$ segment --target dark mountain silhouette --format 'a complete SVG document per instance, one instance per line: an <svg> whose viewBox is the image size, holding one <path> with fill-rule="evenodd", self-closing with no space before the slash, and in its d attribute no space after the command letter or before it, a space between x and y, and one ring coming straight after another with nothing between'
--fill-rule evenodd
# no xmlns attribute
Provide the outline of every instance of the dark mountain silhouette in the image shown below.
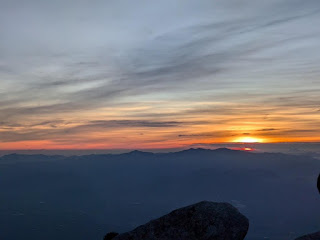
<svg viewBox="0 0 320 240"><path fill-rule="evenodd" d="M292 239L320 229L320 213L319 195L315 185L320 167L320 161L311 157L271 153L254 153L225 149L212 150L202 149L191 149L183 151L168 153L152 153L137 151L124 154L96 154L66 157L62 156L28 155L14 154L0 157L0 227L0 239L18 239L27 237L34 240L41 239L53 240L58 239L102 239L108 230L120 232L128 231L150 220L161 216L174 209L204 200L219 202L228 202L235 206L250 219L251 226L246 239L251 240L267 237L274 239Z"/></svg>
<svg viewBox="0 0 320 240"><path fill-rule="evenodd" d="M319 173L317 186L319 191L320 194L320 175Z"/></svg>
<svg viewBox="0 0 320 240"><path fill-rule="evenodd" d="M248 231L249 225L249 220L230 204L226 203L219 203L204 201L192 205L177 209L166 215L138 227L132 231L115 236L109 239L120 240L158 240L160 239L173 240L243 240Z"/></svg>
<svg viewBox="0 0 320 240"><path fill-rule="evenodd" d="M316 232L309 234L303 236L296 239L297 240L319 240L320 238L320 231L319 231L317 232ZM319 193L320 193L320 173L317 180L317 185Z"/></svg>
<svg viewBox="0 0 320 240"><path fill-rule="evenodd" d="M108 240L115 239L113 238L120 234L116 233L117 232L109 232L111 233L107 233L104 238L104 240Z"/></svg>
<svg viewBox="0 0 320 240"><path fill-rule="evenodd" d="M296 239L297 240L319 240L320 238L320 230L319 232L315 232L315 233L305 235Z"/></svg>

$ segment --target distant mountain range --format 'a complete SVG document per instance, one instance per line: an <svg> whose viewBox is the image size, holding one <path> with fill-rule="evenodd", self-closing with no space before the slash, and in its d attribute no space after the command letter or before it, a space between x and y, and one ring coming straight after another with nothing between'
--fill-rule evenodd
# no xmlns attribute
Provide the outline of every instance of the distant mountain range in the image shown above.
<svg viewBox="0 0 320 240"><path fill-rule="evenodd" d="M250 219L250 228L246 240L263 239L291 239L320 229L320 199L316 185L316 180L320 170L320 161L308 156L273 153L255 153L222 148L217 150L193 149L169 153L155 153L136 151L120 154L95 154L76 156L11 154L0 157L0 239L18 239L23 238L52 240L57 239L65 240L76 239L102 239L105 233L109 231L124 232L177 208L204 200L220 202L228 202L235 206Z"/></svg>

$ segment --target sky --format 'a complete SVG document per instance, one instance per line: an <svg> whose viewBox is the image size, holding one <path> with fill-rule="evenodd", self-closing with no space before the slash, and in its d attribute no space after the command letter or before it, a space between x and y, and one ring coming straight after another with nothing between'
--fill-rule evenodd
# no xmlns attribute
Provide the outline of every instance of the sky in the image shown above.
<svg viewBox="0 0 320 240"><path fill-rule="evenodd" d="M266 1L248 0L164 0L160 1L146 0L98 0L48 1L32 0L26 1L0 0L0 149L94 149L173 148L194 145L233 142L320 142L320 2L316 0L270 0Z"/></svg>

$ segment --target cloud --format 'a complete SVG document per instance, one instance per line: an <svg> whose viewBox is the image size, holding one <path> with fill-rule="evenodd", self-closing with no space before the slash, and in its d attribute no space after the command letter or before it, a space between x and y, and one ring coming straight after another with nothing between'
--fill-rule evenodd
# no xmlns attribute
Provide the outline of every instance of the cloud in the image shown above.
<svg viewBox="0 0 320 240"><path fill-rule="evenodd" d="M260 129L257 131L266 132L275 131L279 129L271 128L263 128L265 129Z"/></svg>
<svg viewBox="0 0 320 240"><path fill-rule="evenodd" d="M87 125L83 125L84 127L88 126L93 127L119 127L123 126L128 127L142 127L161 128L166 127L164 128L170 127L174 127L185 124L186 123L174 121L165 122L155 121L135 120L108 120L110 121L102 120L89 121L91 122Z"/></svg>
<svg viewBox="0 0 320 240"><path fill-rule="evenodd" d="M265 2L251 0L237 1L187 1L182 4L178 1L149 2L141 0L134 6L128 1L63 2L57 1L46 3L32 0L25 9L16 1L0 4L0 29L3 36L0 40L0 122L8 122L2 130L10 130L25 126L49 128L35 132L34 138L40 139L52 134L57 140L65 137L65 122L77 122L78 126L67 130L86 134L88 129L111 128L129 128L148 127L162 135L167 127L169 135L185 138L206 137L203 128L224 128L224 134L233 126L246 127L260 134L293 134L281 130L285 124L289 125L298 124L297 129L310 129L319 124L318 115L320 82L318 78L320 58L319 27L320 22L319 1L307 0L303 4L295 0L272 0ZM21 130L15 135L5 131L0 134L10 139L32 139L32 134ZM179 134L180 126L187 126L186 134ZM246 130L238 130L241 134L250 132ZM113 120L109 119L131 119L127 120ZM38 125L35 116L39 117Z"/></svg>
<svg viewBox="0 0 320 240"><path fill-rule="evenodd" d="M0 139L4 142L26 141L33 140L52 140L61 139L57 141L64 141L63 138L69 139L79 135L86 134L89 142L91 136L97 133L106 133L116 132L120 129L123 131L133 129L139 129L139 131L149 131L150 129L165 128L165 129L169 128L186 127L190 125L199 124L204 122L193 122L163 121L134 120L96 120L83 123L67 123L61 120L57 120L55 121L49 121L23 125L24 124L4 125L7 127L0 127ZM11 126L10 130L6 129ZM86 142L86 139L82 140Z"/></svg>

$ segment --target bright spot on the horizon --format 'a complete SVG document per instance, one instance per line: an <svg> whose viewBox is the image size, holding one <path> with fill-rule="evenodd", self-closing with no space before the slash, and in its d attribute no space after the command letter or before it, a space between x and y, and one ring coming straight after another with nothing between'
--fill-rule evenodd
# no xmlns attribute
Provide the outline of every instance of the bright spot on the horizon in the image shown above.
<svg viewBox="0 0 320 240"><path fill-rule="evenodd" d="M241 143L258 143L262 142L262 140L257 138L251 137L240 137L242 138L237 138L239 139L234 140L234 142Z"/></svg>
<svg viewBox="0 0 320 240"><path fill-rule="evenodd" d="M253 151L255 149L248 147L243 148L244 151Z"/></svg>

